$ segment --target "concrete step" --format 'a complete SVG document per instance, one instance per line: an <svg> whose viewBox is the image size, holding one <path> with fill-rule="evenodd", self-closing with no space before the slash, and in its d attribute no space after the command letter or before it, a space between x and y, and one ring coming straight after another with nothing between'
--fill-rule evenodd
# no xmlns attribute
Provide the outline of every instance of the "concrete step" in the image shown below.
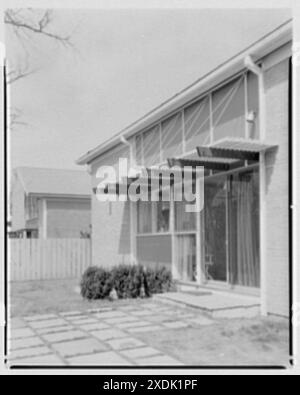
<svg viewBox="0 0 300 395"><path fill-rule="evenodd" d="M234 295L229 293L213 291L209 292L193 291L181 291L177 292L172 292L156 295L154 297L162 302L180 305L184 305L188 307L198 309L213 318L228 318L247 317L247 318L256 316L260 314L260 305L259 298L250 296L238 295Z"/></svg>

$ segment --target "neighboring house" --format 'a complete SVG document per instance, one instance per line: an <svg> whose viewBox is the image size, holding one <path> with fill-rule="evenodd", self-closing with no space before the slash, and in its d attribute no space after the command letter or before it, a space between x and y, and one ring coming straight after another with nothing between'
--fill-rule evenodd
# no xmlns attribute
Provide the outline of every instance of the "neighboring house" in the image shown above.
<svg viewBox="0 0 300 395"><path fill-rule="evenodd" d="M288 21L252 45L140 119L114 137L79 158L77 163L81 165L88 164L94 190L99 183L95 173L100 166L112 165L117 168L119 157L128 158L132 166L143 166L147 168L164 164L204 166L205 170L204 190L205 194L204 210L199 214L185 212L185 202L143 202L121 201L100 203L94 193L92 199L93 261L112 266L124 262L137 262L147 265L162 265L170 268L178 281L211 289L217 289L244 294L257 295L263 314L270 313L287 316L289 311L289 125L292 41L292 22Z"/></svg>
<svg viewBox="0 0 300 395"><path fill-rule="evenodd" d="M91 215L90 179L86 173L81 171L24 167L13 169L12 176L10 199L11 215L11 226L10 237L38 238L73 238L86 237L90 233Z"/></svg>

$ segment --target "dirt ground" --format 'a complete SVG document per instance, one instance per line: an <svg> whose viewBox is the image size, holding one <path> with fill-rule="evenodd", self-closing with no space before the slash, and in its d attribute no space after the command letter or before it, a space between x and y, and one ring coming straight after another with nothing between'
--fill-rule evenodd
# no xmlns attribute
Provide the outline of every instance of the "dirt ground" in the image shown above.
<svg viewBox="0 0 300 395"><path fill-rule="evenodd" d="M288 345L289 341L288 320L274 317L263 318L258 317L250 319L214 319L215 323L213 325L196 328L190 327L182 329L172 329L154 333L148 332L136 334L137 336L146 343L189 365L205 366L210 365L257 365L288 366ZM37 314L56 313L64 311L82 310L106 306L117 307L121 305L136 304L140 305L150 300L98 301L84 301L79 293L78 280L41 281L12 283L9 291L10 299L10 317L17 317Z"/></svg>

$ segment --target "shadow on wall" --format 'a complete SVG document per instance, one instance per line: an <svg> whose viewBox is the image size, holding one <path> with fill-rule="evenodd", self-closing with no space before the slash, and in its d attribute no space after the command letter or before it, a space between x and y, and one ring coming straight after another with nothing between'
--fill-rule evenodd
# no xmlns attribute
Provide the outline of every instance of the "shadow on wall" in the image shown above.
<svg viewBox="0 0 300 395"><path fill-rule="evenodd" d="M277 162L278 152L278 147L277 147L266 153L266 161L265 159L266 167L266 191L268 194L269 190L269 189L272 184L272 179L274 171L275 163Z"/></svg>
<svg viewBox="0 0 300 395"><path fill-rule="evenodd" d="M126 256L129 256L131 252L131 242L130 238L131 233L130 226L130 203L131 202L128 201L124 202L124 206L122 212L122 218L119 243L118 250L118 254L123 257L122 258L123 262L119 262L124 264L126 260L127 262Z"/></svg>

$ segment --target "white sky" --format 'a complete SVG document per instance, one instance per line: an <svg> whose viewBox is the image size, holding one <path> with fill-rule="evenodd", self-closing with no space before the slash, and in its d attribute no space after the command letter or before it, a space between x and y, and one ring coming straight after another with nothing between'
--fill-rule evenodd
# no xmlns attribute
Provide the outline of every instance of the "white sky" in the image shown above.
<svg viewBox="0 0 300 395"><path fill-rule="evenodd" d="M21 120L26 122L27 126L19 126L11 132L11 154L12 166L32 166L62 168L76 168L75 161L79 156L108 138L210 70L291 17L291 12L286 10L191 10L175 10L56 10L55 29L64 32L73 31L72 40L76 50L66 49L48 39L35 38L33 43L26 44L29 65L39 70L34 74L11 85L11 105L22 110L23 114ZM6 39L8 59L23 59L24 53L15 37L7 30Z"/></svg>

